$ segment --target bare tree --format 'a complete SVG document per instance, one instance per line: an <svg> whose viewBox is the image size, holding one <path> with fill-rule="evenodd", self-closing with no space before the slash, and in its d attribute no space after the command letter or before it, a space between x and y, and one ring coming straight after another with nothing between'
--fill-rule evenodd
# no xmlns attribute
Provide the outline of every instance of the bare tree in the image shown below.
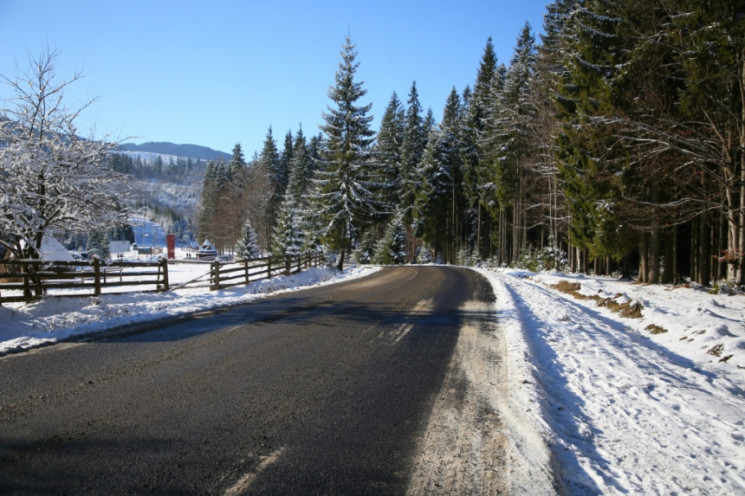
<svg viewBox="0 0 745 496"><path fill-rule="evenodd" d="M112 145L103 141L81 138L73 122L92 101L71 110L64 105L63 96L67 87L82 77L80 73L60 82L55 79L55 62L60 52L46 48L37 58L30 57L28 70L15 78L0 76L14 91L15 96L6 102L0 116L0 243L18 258L38 258L44 236L54 230L68 229L73 230L109 225L116 202L108 186L120 182L122 177L102 165L105 155Z"/></svg>

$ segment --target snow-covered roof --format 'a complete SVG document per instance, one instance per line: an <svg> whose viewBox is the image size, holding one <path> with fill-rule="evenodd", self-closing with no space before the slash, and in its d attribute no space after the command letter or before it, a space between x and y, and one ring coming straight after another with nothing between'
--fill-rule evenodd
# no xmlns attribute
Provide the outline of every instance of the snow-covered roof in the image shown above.
<svg viewBox="0 0 745 496"><path fill-rule="evenodd" d="M74 259L72 255L61 243L51 236L45 236L42 240L42 245L40 251L40 258L42 261L55 262L74 262Z"/></svg>
<svg viewBox="0 0 745 496"><path fill-rule="evenodd" d="M200 251L207 251L209 252L216 251L215 247L212 244L208 239L205 239L205 240L199 248Z"/></svg>
<svg viewBox="0 0 745 496"><path fill-rule="evenodd" d="M50 236L43 237L40 258L45 261L59 261L70 262L74 261L72 254L59 242L54 238Z"/></svg>

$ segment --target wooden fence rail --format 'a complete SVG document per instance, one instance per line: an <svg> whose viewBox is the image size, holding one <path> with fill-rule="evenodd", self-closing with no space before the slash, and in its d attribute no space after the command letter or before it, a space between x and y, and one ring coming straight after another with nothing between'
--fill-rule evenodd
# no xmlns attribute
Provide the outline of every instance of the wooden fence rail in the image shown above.
<svg viewBox="0 0 745 496"><path fill-rule="evenodd" d="M212 263L212 268L210 272L210 289L215 290L248 284L263 279L268 279L277 274L289 275L300 272L304 269L319 266L323 260L322 254L310 252L306 254L282 256L274 256L251 260L247 259L231 263L223 263L217 260Z"/></svg>
<svg viewBox="0 0 745 496"><path fill-rule="evenodd" d="M115 261L105 264L95 258L90 261L62 262L44 262L37 260L20 260L0 261L0 306L5 302L29 302L39 299L42 295L61 296L100 296L105 289L105 294L121 294L135 286L143 287L137 291L170 291L168 261L164 258L157 262L131 262ZM209 279L209 289L214 290L243 285L280 274L288 275L322 264L322 254L309 253L293 256L270 257L226 263L216 260L210 264ZM202 276L172 288L199 287ZM14 291L15 295L7 296L8 291ZM204 281L201 286L207 287Z"/></svg>
<svg viewBox="0 0 745 496"><path fill-rule="evenodd" d="M126 292L109 289L137 286L148 288L140 291L165 291L169 290L168 268L167 259L162 259L157 262L133 262L113 261L109 263L101 263L97 257L89 261L61 262L47 262L36 260L12 260L0 261L0 306L4 302L30 302L40 298L44 294L59 296L100 296L105 288L107 295ZM23 291L23 296L2 296L6 291ZM69 290L63 293L54 294L58 290Z"/></svg>

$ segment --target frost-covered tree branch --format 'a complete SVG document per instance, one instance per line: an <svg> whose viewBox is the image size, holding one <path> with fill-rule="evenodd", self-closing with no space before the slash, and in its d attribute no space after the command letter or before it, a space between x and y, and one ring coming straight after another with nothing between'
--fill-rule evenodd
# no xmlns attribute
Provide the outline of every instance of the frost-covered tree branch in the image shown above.
<svg viewBox="0 0 745 496"><path fill-rule="evenodd" d="M91 227L109 225L117 203L110 186L121 182L123 177L103 166L104 157L114 144L80 137L74 121L92 100L72 110L65 106L63 98L66 88L82 76L77 73L67 80L57 81L55 75L55 63L60 53L46 48L37 58L30 58L28 71L13 79L3 74L2 81L14 90L14 97L5 102L0 113L0 244L9 249L17 258L37 258L45 235L57 229L87 229Z"/></svg>

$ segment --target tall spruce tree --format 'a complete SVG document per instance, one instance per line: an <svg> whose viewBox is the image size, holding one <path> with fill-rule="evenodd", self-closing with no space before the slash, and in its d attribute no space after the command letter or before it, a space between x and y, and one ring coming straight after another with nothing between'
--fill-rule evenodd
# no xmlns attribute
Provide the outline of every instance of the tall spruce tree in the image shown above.
<svg viewBox="0 0 745 496"><path fill-rule="evenodd" d="M486 121L492 107L489 103L493 85L497 79L497 58L491 37L487 41L478 71L474 89L466 95L467 112L463 121L462 134L461 160L463 165L464 183L464 191L469 202L469 207L472 211L475 223L475 235L476 249L480 257L488 257L491 251L488 234L490 225L487 214L483 210L484 204L490 200L484 194L483 186L489 184L481 180L489 166L481 145L486 135Z"/></svg>
<svg viewBox="0 0 745 496"><path fill-rule="evenodd" d="M423 156L418 168L420 187L417 193L415 205L415 218L416 234L433 248L438 259L444 252L448 242L447 237L450 231L449 218L453 179L447 157L447 145L443 133L436 129L432 129Z"/></svg>
<svg viewBox="0 0 745 496"><path fill-rule="evenodd" d="M611 115L614 110L614 81L625 61L626 51L618 35L619 23L623 20L615 15L613 4L604 0L591 0L569 16L564 33L564 72L558 88L557 101L560 105L560 126L556 136L556 156L559 176L570 216L569 234L571 243L588 251L590 257L619 259L629 252L632 246L629 241L634 239L633 234L617 228L622 224L617 214L621 198L620 181L622 177L619 170L612 169L614 162L608 152L617 140L607 127L598 125L593 117Z"/></svg>
<svg viewBox="0 0 745 496"><path fill-rule="evenodd" d="M284 197L277 216L277 221L273 231L271 250L274 255L297 255L302 252L305 244L305 234L302 224L302 214L301 209L295 195L290 192Z"/></svg>
<svg viewBox="0 0 745 496"><path fill-rule="evenodd" d="M326 221L326 238L331 248L339 250L338 269L343 269L346 255L351 251L356 240L370 222L380 205L375 199L376 175L372 161L372 145L375 133L369 128L374 116L368 115L373 104L359 105L357 101L367 93L361 82L354 80L359 65L356 61L355 47L347 36L342 47L342 60L335 76L335 85L330 88L328 95L332 102L323 116L324 147L322 153L324 166L316 175L321 191Z"/></svg>
<svg viewBox="0 0 745 496"><path fill-rule="evenodd" d="M422 158L427 141L426 131L422 114L422 110L415 81L413 82L410 90L405 117L405 125L401 156L400 191L399 189L400 206L403 213L404 224L410 225L413 219L413 210L418 183L417 178L417 168Z"/></svg>
<svg viewBox="0 0 745 496"><path fill-rule="evenodd" d="M380 164L380 181L384 186L381 192L381 199L385 204L385 210L392 211L400 202L400 194L402 167L402 152L405 128L405 121L403 105L394 91L382 117L380 129L377 135L376 146L377 159Z"/></svg>
<svg viewBox="0 0 745 496"><path fill-rule="evenodd" d="M286 188L286 182L287 176L283 166L276 142L273 137L272 127L269 127L259 158L257 166L261 174L265 174L269 177L271 189L269 201L265 213L264 227L266 231L266 241L271 240L273 229L276 223L277 214Z"/></svg>
<svg viewBox="0 0 745 496"><path fill-rule="evenodd" d="M455 263L458 249L465 244L464 233L464 225L465 201L462 190L463 177L461 167L460 149L461 113L461 99L454 87L449 95L444 109L442 122L432 130L422 160L419 165L420 189L417 194L416 205L416 219L417 233L448 263Z"/></svg>
<svg viewBox="0 0 745 496"><path fill-rule="evenodd" d="M525 234L527 227L524 222L522 180L533 154L531 132L535 124L536 107L529 97L533 74L535 67L535 40L527 23L519 35L512 60L503 84L494 84L493 91L492 110L487 121L489 133L487 138L485 154L491 161L489 183L494 185L495 205L498 215L498 263L516 262L518 256L521 236ZM512 240L511 247L507 238L511 236Z"/></svg>
<svg viewBox="0 0 745 496"><path fill-rule="evenodd" d="M292 155L289 164L288 182L286 194L292 194L299 200L302 206L306 194L313 171L313 161L301 126L295 137L292 147Z"/></svg>
<svg viewBox="0 0 745 496"><path fill-rule="evenodd" d="M252 259L259 258L261 254L261 251L258 245L258 239L257 234L251 224L250 220L246 220L243 226L235 247L235 252L238 257L248 259Z"/></svg>

